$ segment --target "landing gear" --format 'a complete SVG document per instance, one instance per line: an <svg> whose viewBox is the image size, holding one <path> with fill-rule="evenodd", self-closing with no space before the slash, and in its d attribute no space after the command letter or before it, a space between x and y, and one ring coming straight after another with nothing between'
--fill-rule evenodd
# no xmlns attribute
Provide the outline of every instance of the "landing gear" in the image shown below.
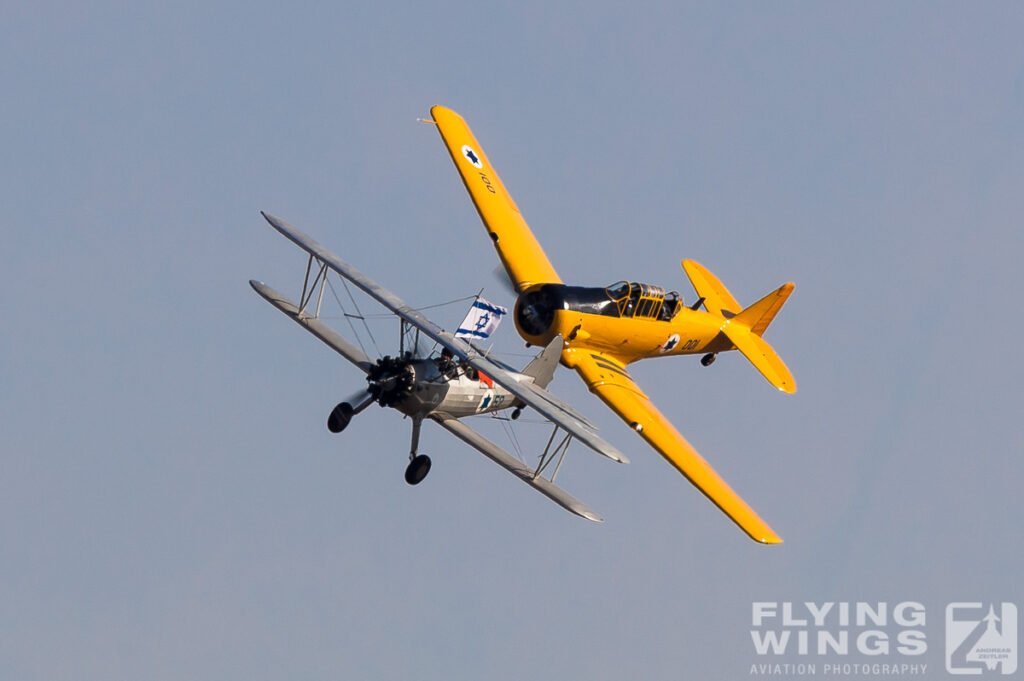
<svg viewBox="0 0 1024 681"><path fill-rule="evenodd" d="M348 400L340 403L334 408L328 418L327 423L328 430L333 433L340 433L348 426L354 416L368 407L375 399L373 394L368 391L364 391L355 395Z"/></svg>
<svg viewBox="0 0 1024 681"><path fill-rule="evenodd" d="M327 421L328 430L333 433L339 433L343 431L351 421L355 409L347 402L342 402L335 407L330 414Z"/></svg>
<svg viewBox="0 0 1024 681"><path fill-rule="evenodd" d="M431 464L431 459L426 455L421 454L412 458L405 471L405 481L410 485L416 485L424 479L430 470Z"/></svg>
<svg viewBox="0 0 1024 681"><path fill-rule="evenodd" d="M522 413L522 407L516 407L511 414L511 419L513 420L517 420L520 416Z"/></svg>
<svg viewBox="0 0 1024 681"><path fill-rule="evenodd" d="M410 485L416 485L424 479L430 470L431 465L431 461L428 456L421 454L417 454L420 432L422 421L422 417L413 417L412 438L410 452L410 462L407 467L405 473L405 481Z"/></svg>
<svg viewBox="0 0 1024 681"><path fill-rule="evenodd" d="M700 361L703 366L707 367L714 363L716 357L716 353L710 353L703 356Z"/></svg>

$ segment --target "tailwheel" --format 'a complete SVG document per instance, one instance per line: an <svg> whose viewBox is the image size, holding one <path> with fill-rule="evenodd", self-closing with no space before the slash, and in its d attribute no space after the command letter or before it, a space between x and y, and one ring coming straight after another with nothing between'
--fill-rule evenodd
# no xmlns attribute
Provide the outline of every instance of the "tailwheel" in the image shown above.
<svg viewBox="0 0 1024 681"><path fill-rule="evenodd" d="M715 361L716 357L716 353L710 353L703 356L700 361L702 365L706 367L711 365Z"/></svg>
<svg viewBox="0 0 1024 681"><path fill-rule="evenodd" d="M405 472L405 481L410 485L416 485L424 479L430 470L431 464L431 459L426 455L421 454L414 457L410 462Z"/></svg>

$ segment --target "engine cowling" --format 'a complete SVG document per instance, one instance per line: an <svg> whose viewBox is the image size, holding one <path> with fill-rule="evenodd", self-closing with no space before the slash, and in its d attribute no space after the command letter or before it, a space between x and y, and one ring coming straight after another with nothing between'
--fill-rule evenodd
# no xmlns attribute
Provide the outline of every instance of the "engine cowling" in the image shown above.
<svg viewBox="0 0 1024 681"><path fill-rule="evenodd" d="M546 284L528 289L520 295L515 304L514 317L517 328L522 336L534 345L544 345L549 338L556 311L561 309L562 303L556 291L556 285Z"/></svg>
<svg viewBox="0 0 1024 681"><path fill-rule="evenodd" d="M416 373L411 359L386 356L378 360L368 373L367 378L369 385L368 389L382 406L390 407L399 404L414 390L416 381Z"/></svg>

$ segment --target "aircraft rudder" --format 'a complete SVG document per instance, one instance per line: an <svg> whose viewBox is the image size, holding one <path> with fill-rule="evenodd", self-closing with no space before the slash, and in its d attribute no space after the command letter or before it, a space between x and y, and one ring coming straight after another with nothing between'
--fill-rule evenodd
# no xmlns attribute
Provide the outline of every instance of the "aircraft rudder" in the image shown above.
<svg viewBox="0 0 1024 681"><path fill-rule="evenodd" d="M750 331L758 336L762 336L764 332L774 319L795 288L795 284L789 282L771 292L758 301L744 309L732 319L732 323L742 325L750 329Z"/></svg>
<svg viewBox="0 0 1024 681"><path fill-rule="evenodd" d="M564 341L561 335L556 335L554 339L522 370L521 374L534 378L534 384L541 388L546 388L553 378L556 369L559 363L564 345Z"/></svg>

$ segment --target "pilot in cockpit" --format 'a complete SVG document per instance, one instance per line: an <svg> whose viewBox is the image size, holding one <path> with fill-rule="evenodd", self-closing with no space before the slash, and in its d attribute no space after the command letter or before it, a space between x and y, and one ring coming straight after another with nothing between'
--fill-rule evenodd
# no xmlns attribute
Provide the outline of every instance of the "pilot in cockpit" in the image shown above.
<svg viewBox="0 0 1024 681"><path fill-rule="evenodd" d="M682 305L682 298L680 294L674 290L665 295L664 301L657 319L664 321L670 321L675 315Z"/></svg>
<svg viewBox="0 0 1024 681"><path fill-rule="evenodd" d="M457 375L458 366L454 360L452 351L446 347L442 349L440 356L436 361L439 372L446 378L453 378Z"/></svg>

